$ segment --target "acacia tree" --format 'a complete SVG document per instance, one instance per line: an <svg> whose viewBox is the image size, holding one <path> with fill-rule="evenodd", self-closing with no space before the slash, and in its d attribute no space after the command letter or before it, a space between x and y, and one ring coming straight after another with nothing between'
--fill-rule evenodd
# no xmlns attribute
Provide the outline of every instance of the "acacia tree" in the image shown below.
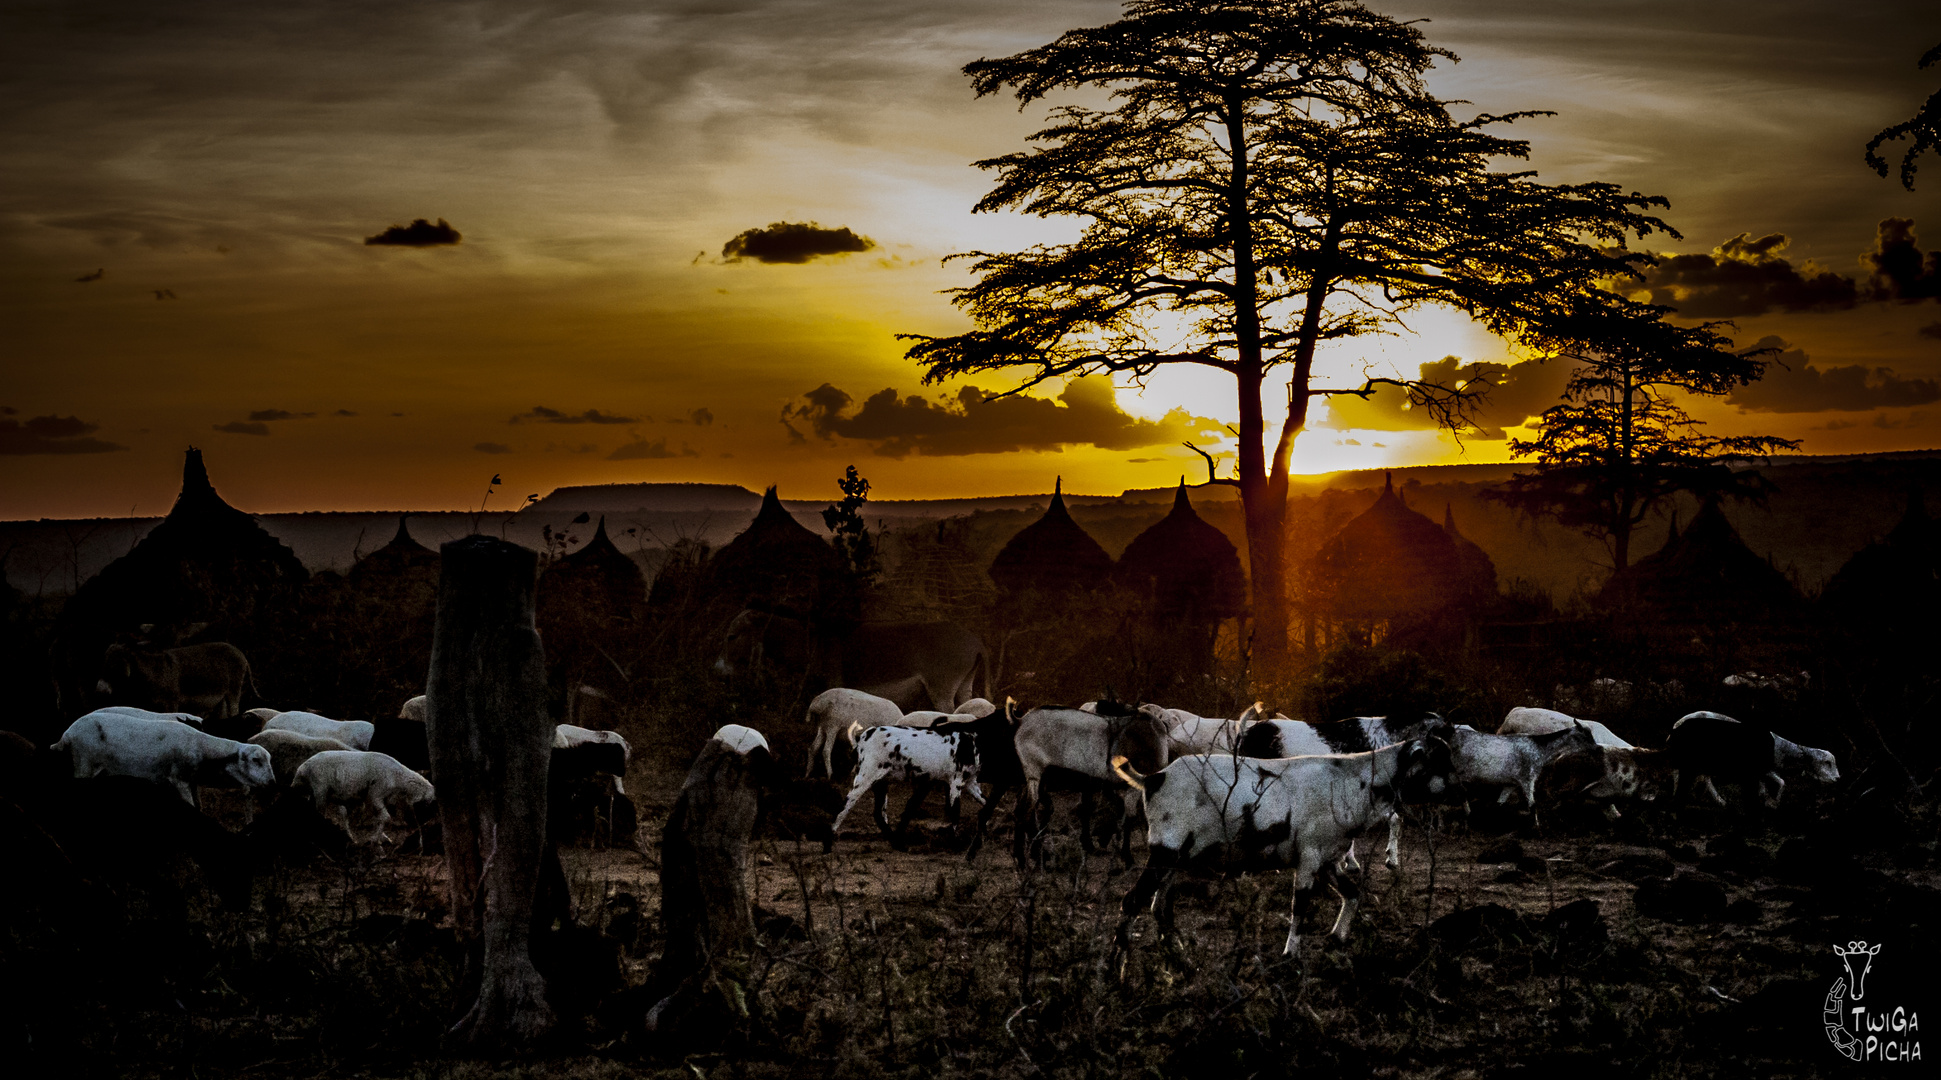
<svg viewBox="0 0 1941 1080"><path fill-rule="evenodd" d="M1941 89L1929 97L1913 118L1882 130L1871 139L1866 148L1865 161L1882 177L1888 176L1889 162L1877 152L1884 143L1905 138L1911 139L1899 165L1899 179L1905 189L1912 191L1917 167L1917 158L1923 153L1941 148ZM1919 67L1923 69L1941 61L1941 44L1921 56Z"/></svg>
<svg viewBox="0 0 1941 1080"><path fill-rule="evenodd" d="M1664 321L1669 308L1640 303L1606 293L1585 293L1566 316L1548 321L1540 331L1551 356L1576 364L1559 404L1542 414L1536 439L1510 441L1512 454L1536 457L1536 469L1483 492L1483 496L1556 521L1604 541L1619 572L1629 566L1632 533L1663 502L1680 491L1762 501L1770 486L1758 472L1735 471L1729 466L1797 447L1799 442L1770 436L1711 436L1672 398L1675 392L1718 397L1762 377L1774 348L1734 351L1732 341L1718 332L1723 322L1683 328Z"/></svg>
<svg viewBox="0 0 1941 1080"><path fill-rule="evenodd" d="M1421 304L1452 304L1500 333L1518 335L1590 280L1629 273L1639 257L1621 250L1627 237L1669 228L1643 211L1665 203L1604 184L1542 186L1527 173L1490 171L1493 159L1525 157L1528 145L1484 130L1528 113L1457 120L1421 81L1434 61L1456 57L1426 43L1418 30L1344 0L1136 0L1118 23L1069 32L1047 46L965 67L979 97L1012 88L1021 108L1057 90L1109 90L1115 108L1059 107L1031 150L977 162L999 178L975 209L1081 219L1080 239L1012 253L968 252L977 283L952 292L977 329L950 337L906 335L929 383L983 370L1023 371L1014 393L1047 379L1103 372L1140 379L1165 365L1188 364L1226 372L1237 382L1236 473L1207 481L1238 486L1244 502L1258 665L1276 671L1289 648L1283 534L1291 452L1315 398L1395 384L1453 425L1480 389L1373 377L1356 386L1317 386L1313 368L1320 343L1387 328ZM1287 416L1271 441L1263 417L1263 393L1285 393Z"/></svg>

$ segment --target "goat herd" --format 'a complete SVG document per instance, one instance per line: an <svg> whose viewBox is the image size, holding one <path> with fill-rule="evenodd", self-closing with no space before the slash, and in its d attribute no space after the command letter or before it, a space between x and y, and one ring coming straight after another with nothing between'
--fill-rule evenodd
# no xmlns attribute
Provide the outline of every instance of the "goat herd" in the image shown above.
<svg viewBox="0 0 1941 1080"><path fill-rule="evenodd" d="M1695 790L1724 805L1716 783L1732 784L1776 807L1790 774L1824 783L1839 779L1834 756L1715 712L1694 712L1678 720L1662 750L1639 749L1600 724L1542 708L1513 708L1494 734L1428 714L1307 723L1265 713L1259 703L1232 719L1202 717L1182 710L1104 701L1027 710L974 698L945 711L910 713L865 691L838 687L816 696L806 716L814 731L807 768L832 774L839 744L854 752L854 780L823 841L831 849L852 809L870 794L878 826L895 844L934 786L945 788L952 824L965 794L981 804L966 850L974 861L1002 796L1018 788L1012 846L1020 865L1040 858L1052 790L1077 790L1087 799L1079 839L1091 851L1091 796L1110 791L1124 800L1115 838L1120 859L1132 865L1131 827L1142 816L1147 826L1147 862L1122 904L1118 944L1129 947L1131 922L1150 903L1164 939L1174 933L1172 892L1177 874L1294 870L1294 913L1285 952L1298 949L1299 911L1323 884L1343 900L1332 933L1345 940L1358 903L1356 839L1386 827L1386 865L1398 867L1402 818L1416 808L1456 804L1507 808L1534 816L1541 806L1588 804L1614 820L1629 806L1666 797L1676 807ZM435 799L424 735L425 697L407 701L394 721L338 721L309 712L256 709L217 721L121 706L98 709L73 722L50 750L70 760L74 778L130 777L169 787L195 807L201 787L285 788L357 842L381 842L391 823L422 824ZM594 780L622 803L631 747L619 734L560 724L554 739L550 792ZM736 754L770 753L760 732L731 723L714 736ZM893 827L885 813L890 781L913 786L901 818ZM352 811L373 822L367 836L357 836Z"/></svg>
<svg viewBox="0 0 1941 1080"><path fill-rule="evenodd" d="M1127 948L1131 921L1150 902L1164 938L1173 934L1172 887L1179 872L1294 870L1294 911L1284 951L1297 949L1300 909L1319 884L1330 885L1343 899L1332 933L1345 941L1358 902L1356 838L1386 826L1388 867L1398 867L1402 816L1412 808L1442 804L1513 806L1534 817L1539 807L1564 802L1590 803L1615 820L1626 806L1667 797L1676 807L1694 790L1725 806L1716 784L1731 783L1776 808L1789 773L1827 784L1840 778L1834 756L1715 712L1695 711L1677 721L1663 749L1639 749L1599 723L1540 708L1513 708L1495 734L1451 723L1431 712L1415 717L1362 717L1320 724L1264 715L1259 703L1233 719L1208 718L1150 703L1132 707L1109 701L1029 710L972 699L953 713L903 714L890 702L853 689L835 689L815 698L806 718L817 729L808 767L830 770L834 744L848 741L857 759L853 783L824 843L832 846L848 813L869 792L880 829L895 842L933 786L945 786L953 822L962 793L982 803L967 853L975 859L991 816L1007 790L1019 788L1013 853L1023 865L1044 828L1052 788L1122 792L1125 804L1118 830L1118 854L1131 865L1130 827L1143 814L1148 832L1147 865L1123 901L1118 943ZM901 819L893 829L884 812L891 779L914 786ZM1081 841L1091 850L1090 828L1080 825Z"/></svg>

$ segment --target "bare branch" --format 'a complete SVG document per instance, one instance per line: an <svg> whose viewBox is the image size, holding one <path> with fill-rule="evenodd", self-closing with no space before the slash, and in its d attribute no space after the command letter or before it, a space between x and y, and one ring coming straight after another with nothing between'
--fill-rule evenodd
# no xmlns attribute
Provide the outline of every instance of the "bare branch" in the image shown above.
<svg viewBox="0 0 1941 1080"><path fill-rule="evenodd" d="M1216 473L1216 462L1213 456L1190 441L1182 444L1205 459L1208 467L1209 477L1205 484L1188 485L1195 488L1220 485L1239 487L1240 483L1239 478L1219 478Z"/></svg>

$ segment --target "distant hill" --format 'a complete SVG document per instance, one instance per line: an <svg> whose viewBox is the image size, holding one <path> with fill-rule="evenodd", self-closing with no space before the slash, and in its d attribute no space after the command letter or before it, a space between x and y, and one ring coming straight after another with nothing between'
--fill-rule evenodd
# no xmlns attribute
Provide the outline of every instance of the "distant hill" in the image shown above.
<svg viewBox="0 0 1941 1080"><path fill-rule="evenodd" d="M560 487L526 508L522 513L548 515L563 511L605 513L640 511L665 512L726 511L754 513L760 506L761 495L738 485L699 483L634 483Z"/></svg>

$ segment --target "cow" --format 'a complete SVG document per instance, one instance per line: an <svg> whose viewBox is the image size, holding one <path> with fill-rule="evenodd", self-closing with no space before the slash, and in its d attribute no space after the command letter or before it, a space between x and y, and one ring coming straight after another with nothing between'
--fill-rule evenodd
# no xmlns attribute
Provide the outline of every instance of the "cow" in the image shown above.
<svg viewBox="0 0 1941 1080"><path fill-rule="evenodd" d="M713 670L727 678L751 677L770 667L813 688L850 687L892 700L903 712L925 708L954 713L959 705L977 697L988 698L988 659L983 643L975 634L951 622L898 622L862 623L843 633L814 632L807 622L781 614L746 608L730 622Z"/></svg>
<svg viewBox="0 0 1941 1080"><path fill-rule="evenodd" d="M1173 935L1172 887L1178 871L1251 872L1292 868L1295 873L1293 913L1283 953L1292 956L1298 948L1300 910L1319 882L1329 883L1344 900L1331 932L1345 942L1358 904L1359 887L1342 868L1353 838L1383 826L1407 803L1458 802L1462 793L1450 747L1439 737L1423 737L1360 753L1253 760L1229 754L1188 755L1154 774L1143 774L1118 755L1112 765L1143 799L1148 825L1148 865L1123 900L1117 943L1121 956L1129 949L1131 923L1141 906L1152 904L1164 938Z"/></svg>
<svg viewBox="0 0 1941 1080"><path fill-rule="evenodd" d="M111 702L132 705L158 712L186 711L211 720L224 720L239 714L244 689L254 690L248 659L234 646L224 641L157 650L117 643L108 647L96 689Z"/></svg>
<svg viewBox="0 0 1941 1080"><path fill-rule="evenodd" d="M88 714L73 722L50 750L70 755L75 779L86 779L98 776L126 776L172 785L184 802L200 808L196 785L252 787L267 786L275 782L270 753L262 747L208 735L187 724L160 715L144 716L124 711L103 710Z"/></svg>

